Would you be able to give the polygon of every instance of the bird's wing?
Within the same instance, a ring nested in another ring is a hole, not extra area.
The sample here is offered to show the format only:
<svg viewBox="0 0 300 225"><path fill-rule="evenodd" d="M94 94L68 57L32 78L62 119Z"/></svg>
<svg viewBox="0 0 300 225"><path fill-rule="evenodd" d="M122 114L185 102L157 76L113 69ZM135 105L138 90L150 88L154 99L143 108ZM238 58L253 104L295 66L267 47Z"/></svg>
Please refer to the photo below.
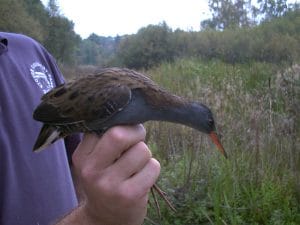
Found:
<svg viewBox="0 0 300 225"><path fill-rule="evenodd" d="M100 124L110 118L116 113L122 110L129 102L131 98L131 91L128 86L120 84L103 83L95 84L96 80L91 80L90 82L86 81L81 81L85 83L78 84L78 82L74 85L70 84L57 87L47 94L43 96L41 104L35 109L33 117L37 120L49 124L55 125L57 126L62 125L66 126L78 123L85 125L90 124L94 121Z"/></svg>

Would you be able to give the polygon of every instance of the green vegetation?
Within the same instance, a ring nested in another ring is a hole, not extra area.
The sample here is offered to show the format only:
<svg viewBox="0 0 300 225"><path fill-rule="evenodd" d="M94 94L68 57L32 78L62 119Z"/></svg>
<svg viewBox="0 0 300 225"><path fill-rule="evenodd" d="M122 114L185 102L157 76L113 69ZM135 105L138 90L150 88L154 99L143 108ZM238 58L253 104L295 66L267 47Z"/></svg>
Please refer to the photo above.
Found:
<svg viewBox="0 0 300 225"><path fill-rule="evenodd" d="M57 5L56 0L50 0L47 8L44 7L40 0L0 0L0 13L1 17L0 22L0 31L13 32L26 34L42 43L53 55L60 63L69 64L76 62L75 54L81 40L79 35L74 32L74 23L60 14L59 8Z"/></svg>
<svg viewBox="0 0 300 225"><path fill-rule="evenodd" d="M287 12L284 16L263 22L257 26L251 26L239 28L234 28L222 30L208 29L198 32L187 32L180 30L172 31L165 22L157 25L149 25L139 30L137 34L118 37L114 38L110 37L104 38L94 34L82 42L82 55L86 64L101 66L106 66L115 65L138 69L155 67L163 62L172 62L178 58L187 57L198 57L206 60L217 59L233 64L236 63L247 63L255 61L278 63L294 63L300 59L300 10L296 9L293 11Z"/></svg>
<svg viewBox="0 0 300 225"><path fill-rule="evenodd" d="M205 103L211 107L216 117L217 127L229 156L228 161L217 152L207 136L186 127L165 123L147 123L148 140L154 155L160 160L162 168L159 184L168 194L178 211L174 213L168 209L163 201L160 202L162 214L162 219L160 223L155 208L150 206L150 218L155 220L158 224L181 224L187 225L204 224L214 224L218 225L231 224L241 225L246 224L293 225L300 224L300 160L299 143L300 131L299 127L300 67L295 66L280 72L278 67L272 64L258 63L230 65L217 61L206 62L195 59L177 61L173 64L166 63L148 72L152 78L174 92Z"/></svg>
<svg viewBox="0 0 300 225"><path fill-rule="evenodd" d="M218 130L223 144L230 158L226 161L215 149L208 137L194 130L179 125L153 122L146 124L148 133L147 141L153 152L154 156L160 160L162 167L159 185L169 196L177 209L177 213L171 212L161 200L162 221L158 217L156 211L152 206L149 210L149 217L159 224L190 225L296 225L300 224L300 118L299 114L300 108L300 13L299 4L288 5L286 0L258 0L257 8L252 6L250 0L209 0L212 18L202 22L202 32L173 31L165 22L141 28L137 34L113 37L103 37L93 34L83 40L73 31L73 23L62 15L55 0L51 0L46 9L39 0L0 0L0 30L27 34L44 44L60 63L62 70L67 78L94 72L98 67L109 66L121 66L144 70L155 81L175 93L206 104L211 107L215 115ZM144 224L152 224L148 220Z"/></svg>
<svg viewBox="0 0 300 225"><path fill-rule="evenodd" d="M173 31L164 21L157 25L149 25L140 29L137 34L112 37L104 37L92 34L86 39L82 40L74 31L74 23L62 15L56 0L50 0L46 9L39 0L14 0L8 1L0 0L0 11L1 15L0 30L5 31L24 33L36 39L46 46L46 47L62 65L77 65L110 66L121 66L138 69L155 67L164 62L170 62L183 57L199 57L206 60L217 59L230 63L247 63L255 61L278 63L296 63L300 58L300 5L296 3L288 5L286 0L259 0L258 8L248 0L210 0L209 5L212 12L212 18L202 22L202 30L197 32L189 32L178 30Z"/></svg>
<svg viewBox="0 0 300 225"><path fill-rule="evenodd" d="M214 59L218 59L230 63L246 63L257 60L260 61L277 63L284 62L292 63L299 60L300 42L300 10L297 11L288 13L285 17L276 18L271 21L265 22L256 27L251 27L236 29L228 29L223 31L211 30L210 29L199 32L186 32L178 30L172 32L165 24L157 25L155 30L151 24L146 28L141 29L137 34L132 37L130 36L122 40L120 46L118 54L123 60L123 65L135 68L146 67L156 65L163 61L171 61L177 58L186 57L200 57L207 60ZM143 34L147 34L147 39L143 38ZM160 30L164 30L164 35L163 37ZM126 47L121 48L124 41ZM160 51L163 45L163 53ZM157 41L152 41L154 37Z"/></svg>

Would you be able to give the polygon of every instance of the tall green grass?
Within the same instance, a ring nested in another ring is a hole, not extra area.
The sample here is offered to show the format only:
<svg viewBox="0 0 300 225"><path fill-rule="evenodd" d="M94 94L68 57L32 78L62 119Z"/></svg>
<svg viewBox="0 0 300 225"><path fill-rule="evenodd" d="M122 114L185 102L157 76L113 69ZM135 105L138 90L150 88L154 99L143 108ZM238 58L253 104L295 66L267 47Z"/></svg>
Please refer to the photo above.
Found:
<svg viewBox="0 0 300 225"><path fill-rule="evenodd" d="M151 78L172 92L207 104L213 111L221 140L230 158L226 160L219 154L207 136L189 128L168 123L151 122L147 124L148 135L147 139L155 157L161 161L162 171L158 184L169 196L177 209L176 213L171 212L161 201L162 220L159 219L154 208L150 207L148 216L160 224L180 224L187 225L206 224L223 225L228 224L237 225L250 224L295 225L300 224L300 162L299 131L300 67L296 66L286 69L275 65L262 63L255 63L239 65L230 65L217 61L204 62L198 59L181 59L172 64L165 63L158 67L147 71Z"/></svg>

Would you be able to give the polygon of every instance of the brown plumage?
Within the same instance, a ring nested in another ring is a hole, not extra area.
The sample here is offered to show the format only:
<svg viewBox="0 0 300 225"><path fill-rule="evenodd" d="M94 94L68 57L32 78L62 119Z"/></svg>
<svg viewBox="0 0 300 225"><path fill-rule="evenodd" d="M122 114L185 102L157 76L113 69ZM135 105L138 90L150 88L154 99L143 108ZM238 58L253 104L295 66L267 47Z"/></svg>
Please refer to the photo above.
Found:
<svg viewBox="0 0 300 225"><path fill-rule="evenodd" d="M87 76L62 85L55 88L43 96L40 105L34 110L33 118L44 123L33 150L39 150L54 142L58 139L66 136L74 132L94 132L100 135L112 126L126 124L136 124L151 120L169 121L186 125L208 134L221 152L226 156L225 152L215 133L215 127L213 117L211 112L204 104L188 101L181 97L172 94L161 88L146 76L133 70L116 68L109 68L100 70L97 74Z"/></svg>
<svg viewBox="0 0 300 225"><path fill-rule="evenodd" d="M116 68L108 68L100 71L96 74L87 76L62 85L55 88L43 96L40 103L35 110L33 114L33 118L44 123L33 149L35 151L43 149L57 140L75 132L93 132L99 135L103 134L107 129L115 125L134 124L142 123L151 120L166 121L183 124L208 134L216 145L221 153L226 157L225 151L218 139L215 130L214 120L211 112L208 107L200 103L185 100L184 98L174 95L161 88L146 76L133 70ZM154 184L152 191L159 214L160 213L158 205L153 189L157 191L166 202L171 209L175 210L162 191Z"/></svg>

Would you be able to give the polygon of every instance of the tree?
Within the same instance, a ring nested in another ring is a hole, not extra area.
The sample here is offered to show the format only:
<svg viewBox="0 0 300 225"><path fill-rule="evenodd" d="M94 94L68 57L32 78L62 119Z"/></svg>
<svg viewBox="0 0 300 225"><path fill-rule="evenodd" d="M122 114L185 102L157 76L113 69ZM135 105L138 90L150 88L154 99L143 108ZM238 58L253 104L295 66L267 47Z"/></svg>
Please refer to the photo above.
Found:
<svg viewBox="0 0 300 225"><path fill-rule="evenodd" d="M249 27L252 23L249 14L251 11L251 0L234 0L236 1L228 0L209 0L209 7L212 14L212 19L206 20L201 23L202 28L207 29L205 28L210 28L218 30L223 30L229 28L245 27Z"/></svg>
<svg viewBox="0 0 300 225"><path fill-rule="evenodd" d="M59 6L57 5L56 0L50 0L47 9L49 13L49 17L48 22L46 26L47 30L47 36L45 40L45 44L46 48L50 51L59 62L64 63L72 63L72 61L75 57L74 56L75 51L81 40L79 36L75 33L74 28L74 23L65 17L60 14Z"/></svg>
<svg viewBox="0 0 300 225"><path fill-rule="evenodd" d="M118 50L118 56L122 61L124 65L129 67L136 68L146 68L151 67L163 61L168 61L172 60L174 56L171 41L172 31L165 22L158 25L149 25L146 27L140 29L136 35L128 36L121 41L120 46Z"/></svg>
<svg viewBox="0 0 300 225"><path fill-rule="evenodd" d="M258 0L260 14L264 16L265 20L268 20L273 18L276 17L282 16L288 9L287 0Z"/></svg>
<svg viewBox="0 0 300 225"><path fill-rule="evenodd" d="M46 24L49 17L49 15L47 11L44 6L40 0L21 0L24 1L25 8L28 14L42 25Z"/></svg>
<svg viewBox="0 0 300 225"><path fill-rule="evenodd" d="M48 5L48 11L50 15L50 17L57 17L61 16L61 15L58 3L57 4L57 0L49 0Z"/></svg>
<svg viewBox="0 0 300 225"><path fill-rule="evenodd" d="M36 39L41 42L44 40L45 33L41 25L38 20L33 17L32 14L27 11L27 7L26 1L20 0L12 0L8 1L4 0L0 0L0 13L1 17L0 22L0 30L5 31L11 32L22 33L32 37Z"/></svg>
<svg viewBox="0 0 300 225"><path fill-rule="evenodd" d="M85 64L101 66L106 66L110 64L110 62L113 58L115 56L116 50L120 37L107 37L99 36L95 34L91 34L88 38L83 40L80 45L80 63Z"/></svg>

